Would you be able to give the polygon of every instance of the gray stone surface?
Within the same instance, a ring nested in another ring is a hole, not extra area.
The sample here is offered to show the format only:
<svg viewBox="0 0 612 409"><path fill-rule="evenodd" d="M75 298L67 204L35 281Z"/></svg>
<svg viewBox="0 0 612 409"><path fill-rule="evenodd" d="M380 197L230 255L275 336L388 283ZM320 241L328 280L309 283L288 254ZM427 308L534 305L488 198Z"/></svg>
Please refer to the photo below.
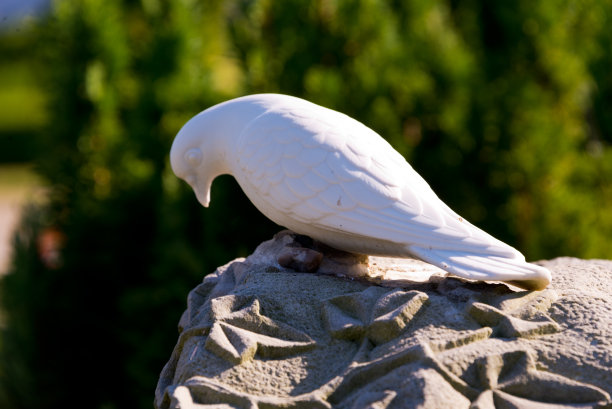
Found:
<svg viewBox="0 0 612 409"><path fill-rule="evenodd" d="M544 291L529 292L501 283L470 282L446 276L444 272L414 260L369 259L338 252L284 231L263 244L248 259L238 259L220 268L189 294L187 308L180 321L178 343L161 374L154 403L157 408L475 408L483 409L504 408L612 408L612 261L560 258L540 263L553 271L553 283Z"/></svg>

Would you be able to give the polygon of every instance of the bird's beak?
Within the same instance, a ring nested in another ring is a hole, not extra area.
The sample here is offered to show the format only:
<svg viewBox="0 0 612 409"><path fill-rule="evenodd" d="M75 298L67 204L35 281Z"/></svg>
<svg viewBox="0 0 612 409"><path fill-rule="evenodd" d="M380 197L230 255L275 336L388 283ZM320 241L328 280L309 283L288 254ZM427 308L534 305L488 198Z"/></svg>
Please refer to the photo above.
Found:
<svg viewBox="0 0 612 409"><path fill-rule="evenodd" d="M197 199L200 203L200 204L206 208L210 207L209 206L210 200L210 188L203 189L199 189L198 187L193 188L197 198Z"/></svg>
<svg viewBox="0 0 612 409"><path fill-rule="evenodd" d="M197 199L203 206L207 208L210 203L210 193L212 181L206 181L202 183L193 176L186 177L186 182L191 186L195 194Z"/></svg>

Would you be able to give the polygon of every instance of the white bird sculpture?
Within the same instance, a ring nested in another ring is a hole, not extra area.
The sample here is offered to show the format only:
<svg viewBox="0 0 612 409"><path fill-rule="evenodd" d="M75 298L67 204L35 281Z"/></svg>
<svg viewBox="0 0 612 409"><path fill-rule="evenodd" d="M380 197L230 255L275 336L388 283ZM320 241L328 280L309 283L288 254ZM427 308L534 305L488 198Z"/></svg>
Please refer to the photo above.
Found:
<svg viewBox="0 0 612 409"><path fill-rule="evenodd" d="M171 149L171 165L175 174L190 184L202 206L209 207L211 183L220 174L232 174L247 196L260 211L275 223L344 251L371 255L418 258L457 276L477 280L509 281L528 289L544 289L550 282L552 276L546 268L526 262L521 253L466 221L441 201L422 177L378 134L361 123L343 114L292 96L273 94L259 94L234 99L209 108L189 120L176 136Z"/></svg>

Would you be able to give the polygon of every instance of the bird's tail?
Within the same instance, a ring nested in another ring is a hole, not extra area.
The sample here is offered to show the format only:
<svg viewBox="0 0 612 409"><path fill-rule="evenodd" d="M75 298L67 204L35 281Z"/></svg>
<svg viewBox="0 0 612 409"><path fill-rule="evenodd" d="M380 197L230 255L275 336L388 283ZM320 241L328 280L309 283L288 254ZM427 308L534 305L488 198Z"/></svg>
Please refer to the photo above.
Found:
<svg viewBox="0 0 612 409"><path fill-rule="evenodd" d="M409 251L419 258L440 268L454 275L464 278L476 280L503 281L528 290L542 290L551 282L551 274L549 270L541 266L529 263L520 258L509 258L471 253L430 249L411 246Z"/></svg>

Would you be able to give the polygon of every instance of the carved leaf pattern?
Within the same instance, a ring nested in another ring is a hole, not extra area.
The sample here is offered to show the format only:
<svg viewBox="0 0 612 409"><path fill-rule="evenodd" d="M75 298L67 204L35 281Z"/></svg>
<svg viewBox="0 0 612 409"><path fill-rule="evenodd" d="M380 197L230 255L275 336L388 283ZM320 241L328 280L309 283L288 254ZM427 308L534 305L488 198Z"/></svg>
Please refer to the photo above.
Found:
<svg viewBox="0 0 612 409"><path fill-rule="evenodd" d="M261 314L259 301L255 298L238 310L232 311L237 299L235 296L226 296L212 300L211 305L212 326L205 345L206 349L231 362L239 364L252 359L257 353L264 357L278 358L310 349L316 345L315 341L304 333L288 325Z"/></svg>
<svg viewBox="0 0 612 409"><path fill-rule="evenodd" d="M550 307L550 303L556 298L556 293L549 291L545 291L535 296L526 296L519 298L509 298L499 303L500 308L480 302L474 301L470 303L467 309L468 313L481 325L493 328L493 336L503 338L528 338L555 333L561 330L560 326L550 318L546 311Z"/></svg>
<svg viewBox="0 0 612 409"><path fill-rule="evenodd" d="M607 401L610 397L606 392L594 386L575 381L560 375L538 370L533 356L527 352L519 350L498 355L489 356L478 359L473 364L476 375L468 376L468 383L476 382L475 388L481 390L479 396L473 401L471 409L521 408L575 408L591 408Z"/></svg>
<svg viewBox="0 0 612 409"><path fill-rule="evenodd" d="M378 287L370 287L363 292L344 295L327 300L323 307L323 316L327 327L332 336L339 339L359 340L366 337L376 345L387 342L399 336L413 318L428 301L428 297L425 293L417 291L403 291L398 289L382 293Z"/></svg>

